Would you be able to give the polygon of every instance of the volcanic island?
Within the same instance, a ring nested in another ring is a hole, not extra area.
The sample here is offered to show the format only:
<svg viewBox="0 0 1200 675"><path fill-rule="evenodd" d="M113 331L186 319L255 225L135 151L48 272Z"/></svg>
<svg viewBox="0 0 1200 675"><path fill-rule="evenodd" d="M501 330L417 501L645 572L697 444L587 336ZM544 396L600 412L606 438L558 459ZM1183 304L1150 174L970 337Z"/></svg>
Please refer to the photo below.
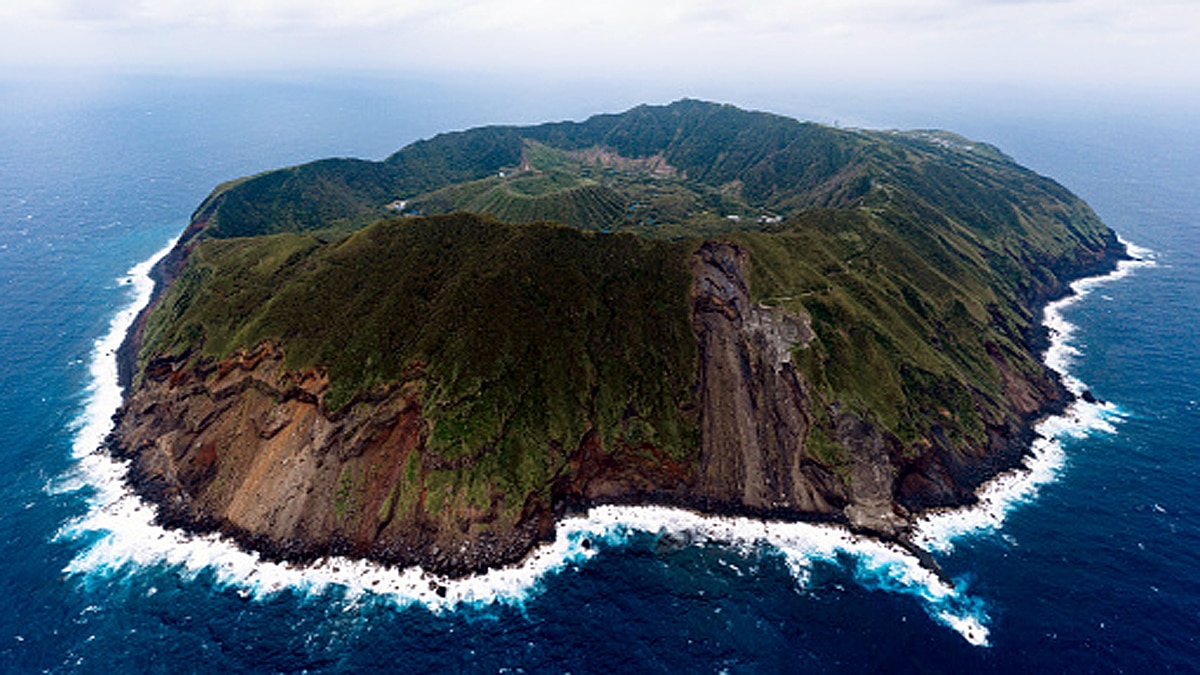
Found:
<svg viewBox="0 0 1200 675"><path fill-rule="evenodd" d="M336 554L456 577L518 562L553 533L557 519L599 504L659 504L713 514L838 523L862 534L905 544L915 518L929 509L970 504L983 481L1023 463L1039 419L1062 410L1073 397L1038 357L1047 344L1040 310L1078 278L1107 272L1126 255L1124 246L1085 203L1053 180L1027 170L993 146L943 131L882 131L836 128L692 99L572 122L474 128L412 143L380 162L331 158L223 183L199 206L172 251L153 270L157 290L118 354L125 397L106 447L127 462L129 482L168 526L223 534L270 559L304 562Z"/></svg>

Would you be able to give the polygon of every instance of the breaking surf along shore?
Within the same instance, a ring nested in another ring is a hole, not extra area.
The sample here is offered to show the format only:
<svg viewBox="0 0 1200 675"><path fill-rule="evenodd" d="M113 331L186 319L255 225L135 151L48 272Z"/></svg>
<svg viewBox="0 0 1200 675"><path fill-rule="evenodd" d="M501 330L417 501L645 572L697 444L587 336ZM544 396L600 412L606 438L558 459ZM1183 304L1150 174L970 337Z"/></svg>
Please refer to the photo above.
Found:
<svg viewBox="0 0 1200 675"><path fill-rule="evenodd" d="M781 556L799 587L812 584L815 563L843 564L852 559L855 579L864 586L914 597L932 619L956 631L973 646L989 644L987 603L970 595L961 583L948 582L903 547L854 534L841 526L702 515L687 510L655 506L600 506L558 521L553 541L537 547L521 564L461 578L439 577L417 567L398 569L360 560L325 558L308 565L269 562L216 535L200 536L156 525L155 507L141 500L126 483L126 465L100 449L121 401L116 350L153 292L150 268L170 250L169 246L133 268L121 285L133 290L129 304L114 317L108 333L96 342L91 362L89 394L73 446L78 468L55 485L60 492L90 488L88 513L62 527L58 537L89 542L65 570L70 575L137 574L148 567L166 565L190 576L208 570L218 582L248 597L267 598L288 589L308 594L357 599L367 596L402 606L420 605L437 612L499 604L521 605L542 592L545 577L586 563L601 550L626 547L639 536L648 535L697 546L712 545ZM1000 475L980 488L977 505L931 513L917 522L914 543L940 556L952 553L954 542L972 534L1000 529L1009 511L1036 498L1038 488L1056 479L1065 464L1061 438L1113 432L1121 416L1119 406L1084 397L1085 385L1070 375L1071 360L1079 353L1072 343L1075 328L1063 318L1063 311L1098 286L1124 277L1138 267L1154 264L1148 252L1129 245L1134 260L1122 262L1115 273L1074 282L1071 295L1047 306L1044 319L1052 337L1045 363L1060 372L1068 388L1080 398L1062 414L1043 421L1025 467Z"/></svg>

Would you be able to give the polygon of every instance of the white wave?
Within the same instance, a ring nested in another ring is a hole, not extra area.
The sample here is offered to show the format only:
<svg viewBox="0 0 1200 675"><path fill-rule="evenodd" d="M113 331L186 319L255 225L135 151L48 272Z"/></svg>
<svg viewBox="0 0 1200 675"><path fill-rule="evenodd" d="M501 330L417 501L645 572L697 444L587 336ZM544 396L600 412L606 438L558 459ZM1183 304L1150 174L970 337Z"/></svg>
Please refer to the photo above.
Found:
<svg viewBox="0 0 1200 675"><path fill-rule="evenodd" d="M163 565L178 567L188 576L208 570L220 584L237 589L245 596L264 599L289 588L314 595L336 587L351 601L367 596L389 600L400 606L419 604L435 612L502 603L519 606L540 592L543 578L594 557L601 546L623 546L639 533L680 537L692 544L712 543L747 549L767 547L779 553L799 586L808 586L815 561L839 563L843 555L855 559L854 575L866 586L917 597L931 617L958 632L973 645L987 645L987 620L980 603L940 578L899 547L852 534L840 527L799 523L769 522L755 519L714 517L669 507L595 507L583 515L563 519L557 527L554 541L536 548L521 564L455 580L430 574L417 567L400 570L360 560L326 558L307 566L268 562L214 535L194 536L153 525L154 509L125 488L120 465L110 461L107 465L89 468L110 489L89 514L65 527L60 536L76 539L89 532L103 535L69 564L66 573L84 575Z"/></svg>
<svg viewBox="0 0 1200 675"><path fill-rule="evenodd" d="M1067 438L1082 438L1098 433L1111 434L1117 431L1115 424L1124 416L1115 404L1097 401L1093 403L1078 398L1060 415L1049 417L1035 427L1036 438L1024 467L1003 474L984 484L977 492L978 503L970 507L937 511L926 515L915 525L914 542L927 549L947 553L953 549L954 541L966 535L999 529L1011 510L1034 499L1041 487L1056 480L1066 462L1062 441ZM1117 268L1110 274L1078 280L1071 284L1071 293L1058 301L1048 304L1044 311L1043 322L1050 332L1050 345L1044 357L1045 364L1059 373L1066 388L1078 397L1088 390L1086 384L1070 373L1071 366L1082 353L1076 345L1076 326L1064 319L1064 310L1086 297L1097 288L1124 278L1138 268L1154 266L1156 262L1151 251L1122 240L1132 259L1119 262Z"/></svg>
<svg viewBox="0 0 1200 675"><path fill-rule="evenodd" d="M90 379L87 392L85 408L76 422L78 428L73 445L73 456L80 458L92 453L99 447L112 428L111 419L121 405L123 393L118 380L117 351L141 310L149 303L155 285L149 274L152 267L174 247L176 240L172 239L166 246L145 261L131 268L125 277L118 280L118 284L132 288L132 297L128 305L113 317L108 332L94 343L89 368Z"/></svg>
<svg viewBox="0 0 1200 675"><path fill-rule="evenodd" d="M979 604L920 564L916 558L897 546L853 534L838 526L766 521L757 519L707 516L680 509L653 506L623 507L608 506L591 509L586 516L563 520L559 535L576 541L589 537L616 544L624 543L632 533L673 534L686 533L688 542L713 543L744 548L768 547L782 555L787 567L799 585L806 586L810 583L813 563L820 561L838 563L844 555L856 562L854 572L859 581L866 586L915 596L923 602L929 615L955 630L974 645L987 645L986 617Z"/></svg>
<svg viewBox="0 0 1200 675"><path fill-rule="evenodd" d="M768 548L779 553L800 587L810 584L816 561L840 563L843 555L855 560L854 574L864 586L907 594L919 600L932 618L958 632L973 645L987 645L987 618L980 603L944 581L899 547L856 535L836 526L705 516L677 508L603 506L559 522L554 541L537 548L519 565L453 580L415 568L399 570L360 560L329 557L307 566L262 561L260 557L214 535L196 536L154 525L154 509L131 492L124 481L124 466L103 454L91 454L82 461L98 493L90 513L64 527L59 537L79 540L90 534L99 536L63 570L72 575L111 574L163 565L179 568L186 577L208 571L220 585L236 589L245 596L263 600L287 589L316 595L337 587L350 602L369 596L404 606L419 604L435 612L500 603L519 606L540 592L543 578L594 557L601 546L624 546L638 533L673 536L693 544L712 543L747 549Z"/></svg>
<svg viewBox="0 0 1200 675"><path fill-rule="evenodd" d="M458 579L443 578L413 567L401 570L359 560L327 558L306 566L269 562L215 535L196 536L154 525L154 508L133 494L124 480L125 465L99 450L123 395L117 383L116 349L153 290L147 271L170 247L130 271L126 281L136 289L131 304L114 318L108 334L96 342L92 360L89 399L75 442L74 453L79 460L76 474L59 483L59 490L73 490L86 484L94 489L88 513L61 528L58 537L91 542L64 570L71 575L107 574L164 564L189 575L210 572L219 584L234 588L247 597L266 598L289 588L317 595L335 587L352 600L367 596L388 599L401 606L420 604L436 612L495 603L520 605L540 591L543 578L594 557L598 544L622 546L638 533L682 537L686 541L777 551L800 587L811 584L814 562L841 563L846 556L854 561L853 573L862 585L917 597L929 615L977 646L988 645L988 618L981 602L940 578L902 548L854 534L835 526L708 516L670 507L598 507L558 522L554 541L537 548L519 565ZM919 522L918 544L948 552L955 537L1000 526L1009 508L1036 495L1037 487L1053 480L1065 461L1059 438L1112 429L1110 422L1118 413L1113 405L1076 402L1064 415L1043 421L1028 469L999 476L981 489L978 506L934 514ZM1048 306L1045 317L1053 338L1046 362L1064 373L1075 355L1071 342L1074 327L1062 318L1062 310L1100 284L1119 278L1140 264L1152 264L1148 252L1105 277L1073 283L1074 295ZM1072 391L1081 392L1083 384L1071 379Z"/></svg>

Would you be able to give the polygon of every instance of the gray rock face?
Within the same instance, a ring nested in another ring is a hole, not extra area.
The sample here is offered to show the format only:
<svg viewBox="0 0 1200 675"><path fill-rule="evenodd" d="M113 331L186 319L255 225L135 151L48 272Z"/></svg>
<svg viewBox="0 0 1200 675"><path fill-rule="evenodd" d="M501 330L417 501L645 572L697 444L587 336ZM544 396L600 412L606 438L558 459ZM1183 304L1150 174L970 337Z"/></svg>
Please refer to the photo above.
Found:
<svg viewBox="0 0 1200 675"><path fill-rule="evenodd" d="M692 290L693 326L699 345L699 402L702 444L696 494L717 504L763 512L802 512L812 514L834 514L847 495L841 481L805 455L805 444L812 425L811 403L807 384L791 362L791 349L814 338L807 317L751 303L745 276L746 254L734 244L710 241L699 248L692 260L693 286Z"/></svg>

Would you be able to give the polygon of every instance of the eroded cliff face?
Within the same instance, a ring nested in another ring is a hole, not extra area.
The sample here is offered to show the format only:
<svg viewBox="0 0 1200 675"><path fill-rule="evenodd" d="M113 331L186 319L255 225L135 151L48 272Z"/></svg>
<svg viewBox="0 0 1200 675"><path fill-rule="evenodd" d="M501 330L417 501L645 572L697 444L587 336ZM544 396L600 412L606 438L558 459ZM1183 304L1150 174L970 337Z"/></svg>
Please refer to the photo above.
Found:
<svg viewBox="0 0 1200 675"><path fill-rule="evenodd" d="M718 505L742 507L764 512L794 511L815 514L832 514L847 496L841 484L805 456L804 449L812 420L807 386L791 362L790 350L814 337L805 317L751 303L745 278L746 254L730 243L704 243L693 257L692 321L699 347L698 399L701 430L701 448L695 494Z"/></svg>
<svg viewBox="0 0 1200 675"><path fill-rule="evenodd" d="M451 459L426 450L431 426L422 409L426 365L415 361L400 381L359 396L334 413L322 401L330 383L324 372L287 370L282 350L269 342L221 361L188 357L151 360L123 408L110 443L114 453L131 461L130 476L136 490L159 505L162 522L200 531L220 531L271 557L298 561L338 553L449 574L463 574L517 561L553 531L553 519L570 509L606 502L676 504L711 512L837 521L879 536L904 538L912 510L971 501L973 488L996 471L1015 465L1029 443L1029 422L1066 397L1057 381L1042 372L1031 376L1008 365L1016 360L996 345L988 353L1002 376L1009 413L989 427L986 447L960 447L937 435L909 448L878 426L835 403L819 402L792 358L815 338L808 316L753 303L747 282L748 254L735 243L715 241L702 244L691 257L691 322L699 353L693 402L679 412L698 426L699 448L687 462L648 443L607 447L592 430L567 447L547 449L552 482L527 494L479 493L478 485L460 480L489 450ZM819 425L822 436L840 448L836 465L816 453L811 436Z"/></svg>
<svg viewBox="0 0 1200 675"><path fill-rule="evenodd" d="M775 516L841 519L856 527L890 537L904 532L904 511L895 504L894 487L898 471L892 462L888 439L876 428L848 412L833 411L836 441L848 452L848 462L839 472L819 461L810 451L809 436L814 424L814 402L808 383L792 362L792 349L803 348L815 337L807 317L779 308L752 303L746 278L747 254L733 243L711 242L702 245L693 257L693 328L700 346L698 384L701 431L701 449L695 494L718 508Z"/></svg>
<svg viewBox="0 0 1200 675"><path fill-rule="evenodd" d="M553 527L549 513L537 503L507 505L502 494L482 503L465 499L434 506L426 502L426 482L443 460L424 452L427 424L421 413L422 368L416 363L406 380L362 397L334 415L320 403L329 381L319 371L292 372L283 368L283 354L271 345L264 346L217 363L187 367L184 359L155 361L148 366L140 386L127 398L112 439L115 453L131 460L130 476L137 491L158 504L163 523L203 531L220 531L273 558L303 560L329 554L342 554L402 565L420 564L435 572L458 573L518 560Z"/></svg>

